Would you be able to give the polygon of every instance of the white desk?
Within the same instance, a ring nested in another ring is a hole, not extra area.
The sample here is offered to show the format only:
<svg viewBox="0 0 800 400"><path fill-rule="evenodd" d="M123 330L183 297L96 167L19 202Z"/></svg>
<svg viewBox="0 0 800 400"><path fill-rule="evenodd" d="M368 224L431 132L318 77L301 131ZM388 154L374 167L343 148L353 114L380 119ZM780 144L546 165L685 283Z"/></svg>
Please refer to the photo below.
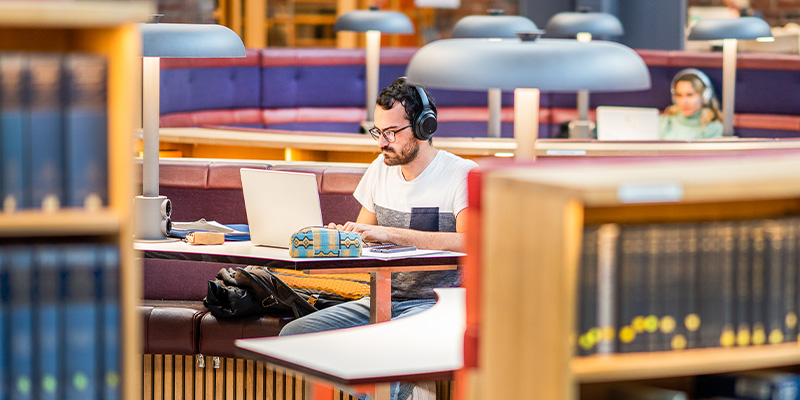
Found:
<svg viewBox="0 0 800 400"><path fill-rule="evenodd" d="M303 335L236 340L235 344L243 357L259 360L286 367L335 384L348 386L399 381L422 381L451 378L453 372L463 366L463 342L466 323L465 300L465 289L461 288L435 289L439 299L432 308L411 316L379 324Z"/></svg>
<svg viewBox="0 0 800 400"><path fill-rule="evenodd" d="M397 271L422 271L454 269L464 253L424 250L413 252L392 253L381 255L370 255L365 251L363 257L345 258L291 258L288 249L261 246L257 246L248 241L236 242L226 242L221 245L193 245L180 241L136 241L133 249L144 252L144 258L171 259L239 264L266 265L270 267L287 268L305 271L309 273L350 273L369 272L371 276L370 296L371 306L371 323L391 320L391 273Z"/></svg>

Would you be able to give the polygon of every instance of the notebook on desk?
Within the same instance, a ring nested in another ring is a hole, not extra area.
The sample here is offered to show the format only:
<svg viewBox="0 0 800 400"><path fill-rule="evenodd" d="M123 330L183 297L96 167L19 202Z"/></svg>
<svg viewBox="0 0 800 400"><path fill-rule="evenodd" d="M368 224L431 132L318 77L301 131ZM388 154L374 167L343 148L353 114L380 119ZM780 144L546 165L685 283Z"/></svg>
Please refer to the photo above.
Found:
<svg viewBox="0 0 800 400"><path fill-rule="evenodd" d="M601 106L596 108L597 128L597 136L598 140L615 141L650 141L659 140L658 125L659 110L655 108Z"/></svg>
<svg viewBox="0 0 800 400"><path fill-rule="evenodd" d="M322 218L316 176L310 173L290 172L243 168L240 170L247 218L250 230L250 236L252 244L275 247L289 248L291 235L302 228L309 226L322 226Z"/></svg>

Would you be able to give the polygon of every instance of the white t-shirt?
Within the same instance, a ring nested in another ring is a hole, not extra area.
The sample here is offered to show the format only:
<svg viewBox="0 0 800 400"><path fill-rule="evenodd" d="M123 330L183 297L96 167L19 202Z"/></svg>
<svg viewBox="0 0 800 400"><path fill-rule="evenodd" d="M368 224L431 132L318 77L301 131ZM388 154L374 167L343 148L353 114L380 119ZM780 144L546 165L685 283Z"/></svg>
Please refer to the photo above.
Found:
<svg viewBox="0 0 800 400"><path fill-rule="evenodd" d="M467 173L478 165L474 161L463 159L440 149L434 158L422 173L411 181L406 181L402 175L401 166L386 166L381 155L372 162L355 191L354 196L366 209L376 214L378 225L429 231L456 232L456 215L467 207ZM396 300L426 298L436 298L432 288L457 286L461 280L459 270L445 271L405 272L392 274L392 297Z"/></svg>
<svg viewBox="0 0 800 400"><path fill-rule="evenodd" d="M383 154L373 161L360 182L354 193L355 198L368 210L376 214L379 225L419 229L410 225L412 213L421 208L427 214L434 208L438 208L439 224L437 231L448 232L455 232L455 216L467 206L467 173L478 165L475 162L461 158L443 150L439 150L435 157L422 173L411 181L406 181L402 175L401 166L387 166L383 161Z"/></svg>

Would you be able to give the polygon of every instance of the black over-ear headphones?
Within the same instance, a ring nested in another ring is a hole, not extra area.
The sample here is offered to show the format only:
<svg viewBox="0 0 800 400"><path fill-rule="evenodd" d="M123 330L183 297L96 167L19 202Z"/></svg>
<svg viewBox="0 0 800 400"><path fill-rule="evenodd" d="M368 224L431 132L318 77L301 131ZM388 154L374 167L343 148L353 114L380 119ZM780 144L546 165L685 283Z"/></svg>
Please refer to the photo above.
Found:
<svg viewBox="0 0 800 400"><path fill-rule="evenodd" d="M418 113L414 119L412 128L414 136L418 139L424 141L429 140L435 132L438 124L437 122L436 113L431 109L428 98L423 88L419 86L415 86L420 98L422 106L422 110Z"/></svg>
<svg viewBox="0 0 800 400"><path fill-rule="evenodd" d="M680 71L676 74L671 83L671 91L673 104L676 103L675 96L676 85L680 79L687 75L694 75L703 83L704 89L701 94L701 97L703 106L708 106L714 96L714 90L709 78L706 74L699 70L694 68L688 68Z"/></svg>

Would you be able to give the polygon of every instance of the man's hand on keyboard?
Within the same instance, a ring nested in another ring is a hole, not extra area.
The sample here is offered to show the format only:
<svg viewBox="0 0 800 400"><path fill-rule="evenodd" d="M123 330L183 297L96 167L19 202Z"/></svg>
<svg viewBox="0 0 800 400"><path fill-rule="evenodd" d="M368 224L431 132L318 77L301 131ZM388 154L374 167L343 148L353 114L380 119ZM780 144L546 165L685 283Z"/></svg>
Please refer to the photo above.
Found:
<svg viewBox="0 0 800 400"><path fill-rule="evenodd" d="M335 229L347 232L355 232L360 234L364 242L379 242L384 243L391 242L390 237L390 230L385 227L368 224L361 224L349 221L342 225L330 223L327 228Z"/></svg>

